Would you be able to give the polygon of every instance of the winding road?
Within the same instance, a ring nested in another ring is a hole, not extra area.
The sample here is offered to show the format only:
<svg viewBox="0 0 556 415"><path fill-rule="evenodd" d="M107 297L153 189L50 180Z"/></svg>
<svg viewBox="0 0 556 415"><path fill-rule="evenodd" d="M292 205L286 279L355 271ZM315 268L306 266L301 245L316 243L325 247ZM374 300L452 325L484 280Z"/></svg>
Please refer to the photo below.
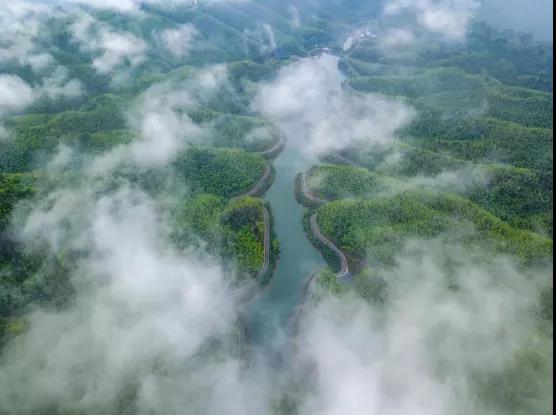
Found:
<svg viewBox="0 0 556 415"><path fill-rule="evenodd" d="M255 278L240 286L237 291L240 296L244 296L257 287L270 269L270 214L267 207L263 203L263 210L264 230L263 243L264 257L262 266ZM252 197L262 193L272 173L272 169L268 163L267 163L265 171L261 178L252 189L236 198L245 197Z"/></svg>
<svg viewBox="0 0 556 415"><path fill-rule="evenodd" d="M341 266L340 270L336 278L343 281L350 280L352 276L349 270L349 265L345 254L329 239L320 231L317 221L317 213L314 213L310 218L311 231L316 238L327 246L339 257ZM301 176L301 190L305 197L315 203L321 205L329 202L312 195L308 188L305 171Z"/></svg>
<svg viewBox="0 0 556 415"><path fill-rule="evenodd" d="M270 215L266 206L267 205L263 205L264 233L263 244L264 254L263 265L255 278L251 281L240 288L239 291L248 290L260 283L269 270L270 266ZM251 197L262 194L272 173L271 165L267 162L265 172L261 178L252 189L239 197L247 196ZM267 157L272 157L283 150L286 144L286 139L285 137L281 132L279 140L273 147L263 152L257 153Z"/></svg>
<svg viewBox="0 0 556 415"><path fill-rule="evenodd" d="M259 272L254 280L257 283L259 283L268 271L270 267L270 216L267 208L264 205L263 209L264 225L264 240L263 244L264 250L264 255L263 264Z"/></svg>
<svg viewBox="0 0 556 415"><path fill-rule="evenodd" d="M252 189L245 193L237 197L244 197L248 196L251 197L256 196L263 192L264 189L269 179L272 174L272 169L268 163L266 165L265 171L263 175L260 179L254 186Z"/></svg>
<svg viewBox="0 0 556 415"><path fill-rule="evenodd" d="M270 241L270 216L267 208L264 205L263 209L263 213L265 225L263 246L264 252L264 256L263 263L260 270L254 278L238 287L236 291L239 297L248 296L251 292L253 290L259 287L264 278L267 274L270 268L270 248L271 250Z"/></svg>
<svg viewBox="0 0 556 415"><path fill-rule="evenodd" d="M301 178L301 190L305 197L311 201L316 204L322 205L328 203L328 201L323 199L321 199L313 195L308 189L308 187L306 179L306 173L302 173Z"/></svg>
<svg viewBox="0 0 556 415"><path fill-rule="evenodd" d="M264 233L263 241L264 257L262 266L255 278L239 287L237 291L242 296L259 286L262 281L270 269L271 250L270 231L270 214L266 205L263 205ZM267 163L264 174L251 190L237 197L250 197L259 196L264 192L273 172L270 163ZM281 132L279 139L270 149L256 153L261 155L266 158L272 158L279 154L285 147L287 142L285 135Z"/></svg>
<svg viewBox="0 0 556 415"><path fill-rule="evenodd" d="M259 154L266 158L272 158L279 154L285 147L287 141L284 135L285 134L280 133L278 140L272 147L266 150L261 152L257 152L256 154Z"/></svg>
<svg viewBox="0 0 556 415"><path fill-rule="evenodd" d="M338 275L335 277L340 280L345 280L351 278L351 275L349 271L349 267L347 259L343 252L321 232L318 226L317 219L317 213L314 213L310 218L310 222L311 230L314 236L327 246L339 257L341 266Z"/></svg>
<svg viewBox="0 0 556 415"><path fill-rule="evenodd" d="M354 161L349 159L337 152L333 152L333 157L334 157L342 163L339 164L344 164L350 166L360 168L367 169L366 167Z"/></svg>
<svg viewBox="0 0 556 415"><path fill-rule="evenodd" d="M320 231L317 220L317 213L313 213L309 219L311 231L316 238L328 247L337 255L340 260L340 270L336 277L338 281L349 283L353 277L349 270L349 264L345 255L337 246ZM304 291L303 298L293 319L291 325L293 333L297 334L300 328L300 321L307 305L311 300L313 293L313 288L316 279L319 274L315 273L310 277L305 286ZM307 199L318 205L322 205L329 202L315 196L309 191L306 179L306 172L303 172L300 179L301 191Z"/></svg>
<svg viewBox="0 0 556 415"><path fill-rule="evenodd" d="M263 243L264 255L263 264L256 277L251 281L240 288L240 290L248 290L260 283L269 270L270 266L270 215L266 206L267 205L263 205L264 232ZM265 171L261 178L253 188L241 196L250 196L250 197L261 194L269 179L272 173L272 169L269 163L267 163ZM272 157L283 150L286 144L286 139L285 137L281 132L279 140L273 147L263 152L257 153L267 157Z"/></svg>

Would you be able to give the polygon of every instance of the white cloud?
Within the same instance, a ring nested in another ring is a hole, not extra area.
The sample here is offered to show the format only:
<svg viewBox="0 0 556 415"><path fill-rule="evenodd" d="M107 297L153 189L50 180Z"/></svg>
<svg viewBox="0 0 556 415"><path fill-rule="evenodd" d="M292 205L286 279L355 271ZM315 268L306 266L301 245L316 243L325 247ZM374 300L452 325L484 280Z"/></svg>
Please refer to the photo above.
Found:
<svg viewBox="0 0 556 415"><path fill-rule="evenodd" d="M290 15L290 24L293 28L297 28L301 27L301 16L300 12L298 8L292 5L288 6L288 12Z"/></svg>
<svg viewBox="0 0 556 415"><path fill-rule="evenodd" d="M128 61L131 66L135 66L144 60L144 54L146 47L143 41L131 34L127 33L103 32L101 35L99 47L102 51L102 54L93 60L93 66L101 73L110 73L118 66Z"/></svg>
<svg viewBox="0 0 556 415"><path fill-rule="evenodd" d="M185 82L155 84L136 101L128 114L129 125L137 132L138 140L93 161L78 187L57 189L37 204L25 223L22 235L27 244L45 242L55 256L62 252L77 262L70 275L78 293L71 307L60 311L35 311L29 318L29 330L18 338L0 359L0 412L15 414L39 413L50 410L68 413L114 413L122 410L127 398L135 405L124 409L133 414L225 414L235 415L272 413L276 381L283 373L270 368L246 369L234 351L235 308L227 277L215 261L201 252L178 252L167 240L168 223L155 200L126 184L107 193L104 185L113 168L125 163L140 167L164 167L189 139L202 133L184 112L197 107L200 96L213 94L226 80L225 69L216 66ZM309 393L302 395L301 415L369 414L442 415L449 413L488 413L469 388L474 374L503 367L528 342L537 339L531 311L538 291L534 280L503 258L484 266L455 255L463 264L456 273L445 273L441 247L421 242L419 259L401 255L396 269L386 272L391 300L383 310L353 298L327 299L315 307L303 324L299 352L291 361L309 370L301 374ZM343 89L336 58L328 56L291 65L281 71L277 80L261 86L254 107L285 129L291 142L310 157L355 144L389 146L396 131L412 118L412 110L396 100L374 95L360 95ZM73 28L84 46L95 55L95 68L108 74L127 62L138 64L145 53L145 45L127 49L137 39L91 20ZM78 96L82 87L59 67L39 84L31 86L15 75L0 75L0 113L21 111L38 97ZM454 187L463 183L460 171L414 180L418 185ZM96 1L88 5L136 11L136 1ZM67 164L73 154L63 147L50 166L55 170ZM226 350L217 356L206 353L215 339L224 341ZM43 59L31 49L21 62ZM433 23L430 30L446 32L444 24ZM458 281L458 291L447 285L450 277ZM534 379L550 387L550 372L547 379ZM287 359L283 371L294 370Z"/></svg>
<svg viewBox="0 0 556 415"><path fill-rule="evenodd" d="M0 373L0 408L14 414L36 412L53 405L64 410L110 413L127 391L134 402L133 413L181 414L185 406L190 413L243 415L253 413L269 415L276 396L280 397L283 376L290 374L305 387L295 391L301 415L364 415L377 412L387 415L506 414L489 408L476 393L473 382L512 365L520 351L532 349L541 353L541 359L550 359L550 340L540 338L534 310L541 286L551 281L550 270L527 272L506 258L493 258L487 262L476 262L465 248L434 242L415 241L398 256L396 268L381 271L388 285L387 302L381 306L371 305L351 295L325 299L306 309L296 349L279 372L264 359L261 366L245 368L230 349L219 355L201 352L213 339L225 339L234 330L234 304L221 269L200 252L178 253L165 240L165 222L154 201L141 192L125 187L97 199L97 190L86 185L77 190L62 191L36 208L34 221L44 227L26 229L27 237L36 241L65 229L63 245L88 254L80 258L74 279L79 294L73 308L59 312L37 312L30 316L30 328L5 354ZM549 395L551 372L548 365L533 381L539 393ZM448 258L456 259L455 268L446 266Z"/></svg>
<svg viewBox="0 0 556 415"><path fill-rule="evenodd" d="M351 35L347 37L343 44L342 48L344 52L349 50L353 47L355 43L355 38Z"/></svg>
<svg viewBox="0 0 556 415"><path fill-rule="evenodd" d="M53 73L43 79L41 86L37 88L37 93L41 96L45 96L51 99L68 98L73 98L81 96L83 93L83 85L79 80L73 79L68 79L68 70L60 66L55 69Z"/></svg>
<svg viewBox="0 0 556 415"><path fill-rule="evenodd" d="M159 167L164 165L190 142L198 139L201 135L201 130L189 117L185 111L196 108L199 102L203 97L210 96L227 80L227 72L224 66L216 66L202 71L196 76L186 81L178 82L165 82L153 85L140 96L128 113L128 125L136 131L138 136L137 140L128 145L118 147L97 159L91 164L89 174L103 176L109 171L123 163L129 163L143 167Z"/></svg>
<svg viewBox="0 0 556 415"><path fill-rule="evenodd" d="M30 85L18 76L9 74L0 74L0 121L6 116L23 111L37 100L45 97L50 99L69 98L74 98L82 95L82 83L75 79L67 80L67 71L62 67L57 67L54 72L42 80L42 84L34 87ZM0 139L4 139L8 137L9 133L2 123L0 122Z"/></svg>
<svg viewBox="0 0 556 415"><path fill-rule="evenodd" d="M517 0L481 0L480 18L487 21L488 23L504 29L509 29L520 32L532 33L540 40L553 41L553 0L531 0L527 1Z"/></svg>
<svg viewBox="0 0 556 415"><path fill-rule="evenodd" d="M93 66L99 73L108 74L125 65L135 66L144 61L147 45L143 40L128 32L122 32L116 31L105 23L96 21L90 14L81 13L76 21L72 24L71 29L74 40L78 42L83 51L93 54Z"/></svg>
<svg viewBox="0 0 556 415"><path fill-rule="evenodd" d="M392 16L404 13L414 14L419 25L423 28L431 32L442 36L447 40L464 40L470 21L478 10L480 5L479 0L388 0L384 9L385 16Z"/></svg>
<svg viewBox="0 0 556 415"><path fill-rule="evenodd" d="M4 2L0 8L0 41L0 63L16 62L20 65L30 65L35 71L39 71L45 68L53 62L52 56L47 52L41 51L37 44L39 37L39 33L41 26L44 22L45 18L51 15L52 11L50 7L46 5L22 0Z"/></svg>
<svg viewBox="0 0 556 415"><path fill-rule="evenodd" d="M404 185L411 187L420 187L422 186L442 191L453 192L463 194L471 189L484 187L489 184L490 178L488 170L482 165L470 165L457 169L443 171L437 175L431 176L418 176L404 180Z"/></svg>
<svg viewBox="0 0 556 415"><path fill-rule="evenodd" d="M187 55L192 45L194 39L198 34L198 32L192 24L186 24L174 29L166 29L162 31L160 35L164 46L170 53L179 58Z"/></svg>
<svg viewBox="0 0 556 415"><path fill-rule="evenodd" d="M277 49L277 44L274 31L270 25L268 24L264 24L263 27L266 34L269 50L273 51Z"/></svg>
<svg viewBox="0 0 556 415"><path fill-rule="evenodd" d="M328 298L309 311L301 328L301 338L298 347L302 355L300 366L313 368L308 382L312 387L301 411L303 415L335 415L339 414L362 415L378 413L387 415L506 414L506 409L489 406L484 397L502 384L488 390L476 382L501 374L504 369L513 366L520 352L535 350L550 362L551 339L540 340L535 315L531 312L537 304L541 287L551 281L551 270L527 273L506 258L495 258L488 264L472 261L468 249L442 246L442 242L417 241L407 247L415 256L400 253L396 269L381 272L388 286L388 301L382 306L373 306L350 295L339 298ZM551 366L539 371L527 390L538 394L528 398L546 400L543 404L537 402L540 414L550 400L544 393L551 393ZM448 257L459 264L450 271L446 267Z"/></svg>
<svg viewBox="0 0 556 415"><path fill-rule="evenodd" d="M77 181L68 187L57 188L37 202L21 226L20 238L30 249L36 247L55 256L61 251L81 253L70 261L71 280L77 295L69 308L58 311L37 311L28 316L29 329L11 344L0 357L0 412L23 414L40 412L53 407L65 412L112 413L120 411L122 403L133 401L130 411L137 414L161 413L181 415L185 408L192 413L242 415L246 413L266 414L268 403L265 388L258 378L246 379L243 365L240 359L234 293L229 286L233 278L225 274L216 261L201 251L178 251L168 240L169 225L158 201L126 183L113 187L110 168L91 175L88 162L82 171L71 172ZM217 65L186 81L154 85L140 97L128 115L130 125L138 131L138 141L111 151L111 169L122 163L138 166L164 166L185 144L184 137L199 131L183 112L211 96L226 80L226 68ZM73 156L68 148L62 148L49 167L57 174ZM103 155L89 163L103 165Z"/></svg>
<svg viewBox="0 0 556 415"><path fill-rule="evenodd" d="M352 31L347 35L345 40L343 43L343 50L346 51L350 50L353 47L360 42L372 40L376 39L379 35L379 30L377 26L377 22L373 20L367 24Z"/></svg>
<svg viewBox="0 0 556 415"><path fill-rule="evenodd" d="M8 135L8 131L2 122L2 119L11 113L21 111L33 103L36 97L32 88L22 79L16 75L12 75L0 74L0 141L4 140Z"/></svg>
<svg viewBox="0 0 556 415"><path fill-rule="evenodd" d="M412 119L413 111L401 102L378 95L362 95L346 91L342 86L342 78L337 66L339 59L328 55L313 59L308 59L283 68L276 80L261 87L254 103L254 108L275 122L288 133L289 140L296 145L308 156L321 155L329 151L339 150L354 144L360 144L370 146L389 146L393 141L395 132Z"/></svg>
<svg viewBox="0 0 556 415"><path fill-rule="evenodd" d="M59 0L60 3L73 3L95 8L113 10L121 12L134 13L139 13L142 4L148 4L160 6L168 8L181 7L190 7L194 6L195 2L194 0ZM197 4L201 5L210 4L222 4L227 3L232 4L245 3L251 0L197 0Z"/></svg>
<svg viewBox="0 0 556 415"><path fill-rule="evenodd" d="M238 400L241 395L238 357L230 353L225 361L219 362L205 353L199 362L195 356L215 338L230 343L225 347L234 348L235 344L233 297L228 291L225 276L217 264L200 253L183 254L173 250L165 238L165 224L155 203L144 194L126 187L98 198L92 182L79 189L66 190L53 196L54 204L40 204L29 220L42 226L34 227L28 222L26 237L36 240L66 228L64 247L88 252L78 263L72 279L77 291L76 301L69 310L57 312L37 312L29 316L30 329L5 352L0 373L0 410L13 414L39 412L53 405L64 410L111 413L131 386L139 406L135 413L147 413L154 408L164 414L177 414L185 402L204 408L217 407L217 402L210 397L226 389L236 388ZM228 400L226 404L251 406ZM200 413L221 413L202 409Z"/></svg>
<svg viewBox="0 0 556 415"><path fill-rule="evenodd" d="M393 28L386 31L380 40L383 47L400 47L413 45L416 39L414 33L407 29L403 28Z"/></svg>
<svg viewBox="0 0 556 415"><path fill-rule="evenodd" d="M139 10L139 4L140 4L138 0L67 0L68 3L72 3L81 4L90 7L102 9L110 9L122 12L134 12Z"/></svg>
<svg viewBox="0 0 556 415"><path fill-rule="evenodd" d="M21 111L32 103L35 98L35 94L31 86L21 79L19 76L15 75L0 74L0 115L3 113Z"/></svg>
<svg viewBox="0 0 556 415"><path fill-rule="evenodd" d="M268 54L276 50L278 45L277 44L276 38L274 30L271 25L264 23L259 25L254 29L243 29L244 42L254 42L258 44L259 53L264 54Z"/></svg>

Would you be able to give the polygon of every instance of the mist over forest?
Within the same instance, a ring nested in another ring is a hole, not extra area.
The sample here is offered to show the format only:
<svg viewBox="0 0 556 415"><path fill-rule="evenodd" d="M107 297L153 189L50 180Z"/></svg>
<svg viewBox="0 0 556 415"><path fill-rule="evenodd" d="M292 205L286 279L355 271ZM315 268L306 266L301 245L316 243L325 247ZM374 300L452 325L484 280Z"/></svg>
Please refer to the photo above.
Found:
<svg viewBox="0 0 556 415"><path fill-rule="evenodd" d="M541 415L553 413L553 5L550 1L440 0L6 0L0 3L0 415L339 415Z"/></svg>

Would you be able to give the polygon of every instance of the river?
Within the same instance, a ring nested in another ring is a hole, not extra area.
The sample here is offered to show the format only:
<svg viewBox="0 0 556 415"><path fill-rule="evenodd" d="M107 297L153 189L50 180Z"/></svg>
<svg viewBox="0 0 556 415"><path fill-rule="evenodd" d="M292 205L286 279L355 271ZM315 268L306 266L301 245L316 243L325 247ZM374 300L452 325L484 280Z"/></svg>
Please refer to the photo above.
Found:
<svg viewBox="0 0 556 415"><path fill-rule="evenodd" d="M290 142L274 162L276 173L275 181L264 198L271 203L274 216L275 229L281 250L280 259L269 286L248 305L248 326L250 347L269 352L273 351L280 354L290 333L290 322L302 300L304 285L312 274L327 266L321 255L311 244L305 234L302 221L305 209L295 200L295 178L297 174L307 168L310 163L294 145Z"/></svg>

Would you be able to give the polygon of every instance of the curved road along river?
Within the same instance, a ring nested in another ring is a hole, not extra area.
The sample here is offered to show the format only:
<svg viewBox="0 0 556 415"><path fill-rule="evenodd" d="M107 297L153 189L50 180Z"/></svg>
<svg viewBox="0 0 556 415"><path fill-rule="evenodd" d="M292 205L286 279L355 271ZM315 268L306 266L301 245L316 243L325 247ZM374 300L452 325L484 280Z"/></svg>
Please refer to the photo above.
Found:
<svg viewBox="0 0 556 415"><path fill-rule="evenodd" d="M259 289L261 286L262 281L270 268L270 257L271 253L270 251L271 247L270 242L270 215L266 206L263 207L264 227L264 243L263 241L264 255L263 264L255 278L237 288L237 294L239 298L247 298Z"/></svg>
<svg viewBox="0 0 556 415"><path fill-rule="evenodd" d="M338 279L342 280L350 277L349 266L347 259L344 253L319 230L317 219L317 213L314 213L310 218L310 224L313 235L332 250L337 255L340 260L341 268L337 276ZM322 205L328 202L315 196L309 191L306 178L306 171L301 176L301 190L307 199L317 204Z"/></svg>
<svg viewBox="0 0 556 415"><path fill-rule="evenodd" d="M305 234L303 224L304 208L298 204L295 195L295 179L297 172L304 171L310 164L296 147L287 144L284 150L274 162L277 177L264 198L272 205L276 233L281 246L280 259L270 284L262 293L246 305L245 313L248 326L250 346L265 352L275 352L279 354L288 340L290 323L303 299L303 290L308 278L322 268L326 267L326 263L319 252L312 245Z"/></svg>
<svg viewBox="0 0 556 415"><path fill-rule="evenodd" d="M263 206L264 232L263 243L264 257L262 266L256 277L238 288L238 294L240 298L250 294L258 288L264 277L268 272L270 267L271 246L270 243L270 215L266 206ZM247 192L237 197L251 197L259 195L264 191L272 174L272 168L269 162L267 163L263 175L255 185ZM286 142L285 138L281 134L279 141L270 149L264 152L258 153L264 156L266 153L270 154L274 154L279 151L284 147Z"/></svg>
<svg viewBox="0 0 556 415"><path fill-rule="evenodd" d="M308 189L308 187L306 178L306 174L305 172L301 174L301 190L305 197L314 203L318 205L320 205L328 203L328 201L323 199L321 199L313 195Z"/></svg>
<svg viewBox="0 0 556 415"><path fill-rule="evenodd" d="M239 197L242 197L247 196L251 196L251 197L259 195L264 189L267 184L267 182L272 174L272 169L268 163L266 165L265 171L263 175L259 181L257 182L253 188L244 194Z"/></svg>
<svg viewBox="0 0 556 415"><path fill-rule="evenodd" d="M343 252L332 243L327 237L323 235L318 226L317 219L317 213L314 213L310 218L311 230L315 237L319 239L323 243L326 245L340 258L341 268L337 276L337 278L341 280L349 276L349 268L347 259Z"/></svg>
<svg viewBox="0 0 556 415"><path fill-rule="evenodd" d="M287 141L283 133L280 133L279 137L276 143L272 147L267 150L256 153L259 154L266 158L271 158L279 154L285 147Z"/></svg>
<svg viewBox="0 0 556 415"><path fill-rule="evenodd" d="M268 271L270 267L270 215L266 206L263 206L264 233L263 240L264 257L262 266L256 277L250 281L240 286L237 291L239 297L243 297L249 294L256 289L263 278ZM248 191L234 198L235 199L243 197L253 197L259 195L267 185L268 179L269 181L272 174L272 169L269 163L267 163L264 174L255 185Z"/></svg>
<svg viewBox="0 0 556 415"><path fill-rule="evenodd" d="M255 280L258 283L264 276L268 272L270 265L270 219L268 210L265 205L263 209L264 225L264 257L263 264Z"/></svg>

